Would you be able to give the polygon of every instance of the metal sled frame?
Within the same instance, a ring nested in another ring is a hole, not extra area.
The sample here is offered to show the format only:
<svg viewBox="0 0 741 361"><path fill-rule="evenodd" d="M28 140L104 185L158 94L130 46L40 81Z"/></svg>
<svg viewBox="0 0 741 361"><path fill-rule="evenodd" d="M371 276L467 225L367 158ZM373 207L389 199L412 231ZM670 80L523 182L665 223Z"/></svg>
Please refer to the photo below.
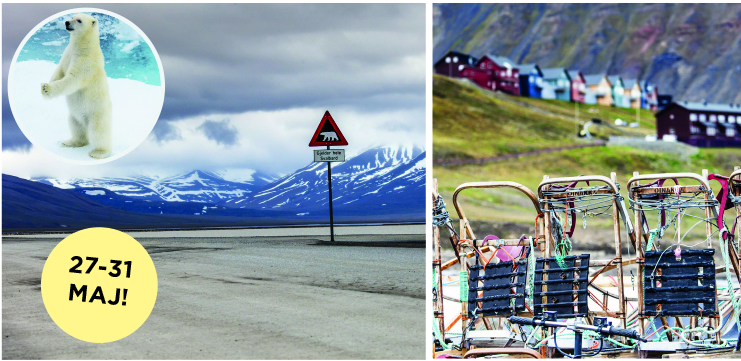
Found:
<svg viewBox="0 0 741 361"><path fill-rule="evenodd" d="M535 232L542 234L543 222L537 219L542 217L537 197L530 189L518 183L505 181L495 181L493 182L472 182L462 184L455 189L452 199L453 203L460 220L460 238L474 241L476 237L462 208L459 198L461 192L468 189L478 189L511 188L519 191L529 198L535 210L537 224L540 229ZM440 259L441 255L440 231L438 227L433 227L434 256L433 265L439 274L444 270L458 264L460 270L470 276L470 266L468 259L476 256L474 251L464 251L462 246L457 251L458 257L443 263ZM442 292L442 277L438 277L437 283L438 293L434 303L434 308L437 319L433 321L437 323L441 333L446 329L443 317L443 299L461 303L460 315L454 322L460 321L460 329L465 333L470 326L469 311L468 303L451 297L444 296ZM476 245L481 253L487 253L491 255L498 250L497 246L530 246L529 240L511 239L501 239L486 241L476 240ZM481 356L485 354L500 354L507 349L511 355L524 354L534 357L538 354L528 349L513 348L502 349L476 349L479 350L467 356ZM482 316L476 318L489 330L498 329L505 329L503 321L506 321L506 316ZM533 243L535 248L542 248L544 244L543 238L538 238L536 233ZM434 179L433 201L438 200L437 183ZM529 311L517 313L527 317L533 317ZM464 349L451 354L464 354L469 350ZM512 326L511 331L519 332ZM453 323L446 328L451 329ZM533 248L530 252L536 252Z"/></svg>
<svg viewBox="0 0 741 361"><path fill-rule="evenodd" d="M620 220L621 209L625 212L624 205L618 203L620 193L616 179L616 173L612 172L610 178L603 176L583 176L556 178L550 178L546 174L538 187L538 198L546 202L541 202L545 214L550 208L549 203L556 202L561 198L565 203L570 198L578 196L597 194L611 195L615 197L611 203L613 219L615 252L614 258L609 260L590 260L588 265L590 270L589 281L587 289L590 296L599 299L606 308L602 310L589 311L586 317L586 321L591 324L594 316L615 318L619 320L617 327L626 328L626 311L627 301L623 288L623 266L635 262L630 260L623 261L622 252L622 242ZM613 269L617 269L617 295L593 283L601 273ZM579 184L589 182L607 185L606 189L595 191L581 191L577 188L567 189L561 193L546 195L545 192L549 193L553 192L553 186L558 185L570 184L575 182ZM545 216L545 223L546 247L545 251L546 257L554 257L556 245L551 229L551 217ZM618 312L611 312L606 309L610 299L617 299L619 306ZM623 214L623 220L629 235L633 227L628 216ZM578 250L572 250L571 255L579 255ZM631 352L627 348L625 352Z"/></svg>
<svg viewBox="0 0 741 361"><path fill-rule="evenodd" d="M730 193L736 197L741 198L741 167L736 166L734 172L730 176ZM741 252L739 252L739 247L741 247L741 229L736 228L736 241L737 245L736 252L738 256L739 262L736 263L741 263ZM741 202L733 204L736 211L736 218L733 223L741 223Z"/></svg>
<svg viewBox="0 0 741 361"><path fill-rule="evenodd" d="M633 188L639 186L641 181L648 181L680 179L697 181L697 185L679 186L679 194L692 194L704 189L712 189L709 184L708 174L707 170L703 170L702 175L691 173L671 173L640 175L636 171L626 185L631 200L635 201L640 194L674 194L678 190L673 186ZM636 249L636 259L639 275L637 289L644 290L644 283L643 275L646 268L645 262L646 250L644 246L648 244L649 230L643 222L644 212L640 205L636 205L634 209L636 226L634 228L634 239L646 241L633 244ZM723 317L734 311L732 307L718 307L718 292L715 288L715 307L716 315L707 317L706 324L700 325L698 316L690 316L690 327L710 327L718 330L715 334L715 342L720 343L722 333L732 322L727 322L722 329L717 329ZM644 293L638 292L638 305L634 312L628 317L629 321L637 318L639 331L643 335L645 335L646 326L645 322L646 316ZM729 241L729 253L735 273L738 279L738 259L735 251ZM705 222L708 249L714 249L712 238L713 231L711 223ZM712 219L713 215L717 218L718 211L717 206L707 206L697 208L704 208L705 218ZM704 201L713 200L712 191L703 195ZM668 327L667 317L658 317L663 325ZM682 320L677 316L674 324L682 327ZM716 267L715 272L725 271L724 267ZM652 246L652 250L660 250L656 243ZM671 334L668 334L670 342L672 339ZM640 356L645 357L645 353Z"/></svg>

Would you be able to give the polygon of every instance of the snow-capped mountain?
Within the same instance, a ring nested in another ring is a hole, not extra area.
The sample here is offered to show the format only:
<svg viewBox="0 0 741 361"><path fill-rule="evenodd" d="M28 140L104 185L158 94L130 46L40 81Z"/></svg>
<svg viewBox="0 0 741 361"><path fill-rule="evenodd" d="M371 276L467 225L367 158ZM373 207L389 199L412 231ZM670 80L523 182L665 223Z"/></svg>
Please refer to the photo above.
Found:
<svg viewBox="0 0 741 361"><path fill-rule="evenodd" d="M37 178L32 180L65 189L102 188L121 196L130 197L134 199L153 201L216 203L235 197L242 197L259 188L271 182L276 177L261 173L253 173L252 177L239 181L229 181L215 173L195 170L188 173L159 179L145 176L121 178L113 178L71 179L63 180L51 178Z"/></svg>
<svg viewBox="0 0 741 361"><path fill-rule="evenodd" d="M266 174L237 170L215 173L196 170L182 175L163 178L146 177L80 179L64 180L49 178L33 179L38 182L64 189L70 189L100 204L131 212L177 215L242 217L276 215L300 222L317 222L328 218L328 184L326 163L312 163L278 180ZM417 147L376 147L368 150L341 163L333 163L332 170L333 203L335 218L355 222L404 222L424 220L426 170L424 149Z"/></svg>
<svg viewBox="0 0 741 361"><path fill-rule="evenodd" d="M370 149L342 163L333 163L332 172L333 206L338 209L364 209L370 212L379 211L385 208L391 211L420 206L423 213L425 189L425 151L418 147L379 147ZM327 163L313 163L243 197L230 199L220 204L232 207L257 209L294 210L307 214L313 211L326 212L328 201Z"/></svg>

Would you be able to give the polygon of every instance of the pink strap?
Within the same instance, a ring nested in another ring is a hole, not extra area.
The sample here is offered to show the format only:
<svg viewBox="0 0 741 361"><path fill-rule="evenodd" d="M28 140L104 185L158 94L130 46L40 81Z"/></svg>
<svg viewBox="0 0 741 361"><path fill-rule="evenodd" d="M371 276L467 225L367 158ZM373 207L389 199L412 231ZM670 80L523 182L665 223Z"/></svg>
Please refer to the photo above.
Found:
<svg viewBox="0 0 741 361"><path fill-rule="evenodd" d="M726 207L726 202L728 198L729 190L729 184L728 182L729 178L715 174L711 174L708 178L710 180L714 180L718 181L721 185L721 192L718 194L717 199L720 204L718 215L717 225L719 230L724 228L725 224L723 218ZM722 234L724 241L727 237L728 233L724 233Z"/></svg>

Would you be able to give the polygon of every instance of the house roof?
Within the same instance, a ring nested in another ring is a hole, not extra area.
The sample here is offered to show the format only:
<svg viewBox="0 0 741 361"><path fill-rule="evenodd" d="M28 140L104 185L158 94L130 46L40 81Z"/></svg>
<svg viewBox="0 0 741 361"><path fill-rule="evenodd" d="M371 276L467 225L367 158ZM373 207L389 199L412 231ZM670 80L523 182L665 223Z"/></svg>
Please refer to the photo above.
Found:
<svg viewBox="0 0 741 361"><path fill-rule="evenodd" d="M741 113L741 105L735 104L722 104L712 103L690 102L680 101L674 103L685 108L689 110L702 111L732 112Z"/></svg>
<svg viewBox="0 0 741 361"><path fill-rule="evenodd" d="M559 78L565 73L570 80L570 76L568 73L565 68L548 68L546 69L542 69L543 77L545 79L555 79Z"/></svg>
<svg viewBox="0 0 741 361"><path fill-rule="evenodd" d="M449 51L438 60L434 65L436 66L445 61L445 58L449 56L457 56L462 59L464 58L467 59L473 59L473 61L468 63L473 66L476 62L478 60L474 57L468 54L462 53L455 51Z"/></svg>
<svg viewBox="0 0 741 361"><path fill-rule="evenodd" d="M641 88L646 91L651 92L653 92L656 88L655 84L651 83L649 83L646 81L642 81L641 84Z"/></svg>
<svg viewBox="0 0 741 361"><path fill-rule="evenodd" d="M638 82L638 80L634 78L630 79L623 79L623 83L625 88L633 88L637 82L640 88L640 82Z"/></svg>
<svg viewBox="0 0 741 361"><path fill-rule="evenodd" d="M523 64L521 65L516 65L517 69L518 68L521 75L526 75L532 72L533 69L536 69L538 73L542 76L543 75L542 71L538 65L536 64Z"/></svg>
<svg viewBox="0 0 741 361"><path fill-rule="evenodd" d="M588 75L584 75L584 77L586 85L596 85L600 83L605 76L605 74L592 74Z"/></svg>
<svg viewBox="0 0 741 361"><path fill-rule="evenodd" d="M725 104L709 103L691 102L681 101L677 101L668 105L663 109L656 113L657 115L666 111L674 105L679 106L691 111L712 111L719 112L734 113L741 114L741 104Z"/></svg>
<svg viewBox="0 0 741 361"><path fill-rule="evenodd" d="M578 70L568 70L569 77L573 80L573 79L578 78L580 77L580 73L583 78L583 74Z"/></svg>
<svg viewBox="0 0 741 361"><path fill-rule="evenodd" d="M506 57L497 56L492 54L485 54L480 58L487 57L499 65L504 67L511 68L517 68L517 64L513 61L510 59Z"/></svg>
<svg viewBox="0 0 741 361"><path fill-rule="evenodd" d="M613 76L608 76L608 78L610 82L613 86L618 84L619 83L623 85L624 87L624 83L619 75L611 75Z"/></svg>

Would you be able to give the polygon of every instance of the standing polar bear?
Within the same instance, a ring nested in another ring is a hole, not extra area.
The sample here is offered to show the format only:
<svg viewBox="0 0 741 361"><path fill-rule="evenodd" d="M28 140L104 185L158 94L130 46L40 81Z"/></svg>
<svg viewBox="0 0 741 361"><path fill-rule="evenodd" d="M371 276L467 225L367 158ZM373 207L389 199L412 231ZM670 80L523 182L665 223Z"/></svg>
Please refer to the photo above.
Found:
<svg viewBox="0 0 741 361"><path fill-rule="evenodd" d="M71 20L65 22L66 29L70 34L70 42L63 54L60 62L53 74L49 83L42 84L41 89L42 95L47 98L53 98L62 95L66 96L69 112L69 125L72 135L70 139L62 142L63 147L82 147L92 143L93 149L89 153L90 157L100 159L108 157L111 153L112 123L112 108L106 74L104 68L104 58L100 46L98 20L86 14L76 13Z"/></svg>

